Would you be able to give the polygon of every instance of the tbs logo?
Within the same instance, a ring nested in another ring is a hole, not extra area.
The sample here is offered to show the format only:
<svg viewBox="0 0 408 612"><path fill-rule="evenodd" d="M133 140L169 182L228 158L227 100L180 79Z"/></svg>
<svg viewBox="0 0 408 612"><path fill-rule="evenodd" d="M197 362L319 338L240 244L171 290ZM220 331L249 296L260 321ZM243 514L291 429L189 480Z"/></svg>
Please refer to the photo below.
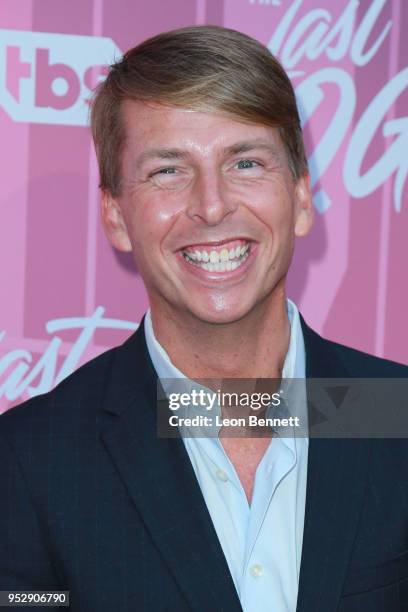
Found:
<svg viewBox="0 0 408 612"><path fill-rule="evenodd" d="M14 121L83 126L88 122L88 101L92 90L106 75L108 65L118 60L122 53L110 38L56 34L11 30L0 30L0 104Z"/></svg>

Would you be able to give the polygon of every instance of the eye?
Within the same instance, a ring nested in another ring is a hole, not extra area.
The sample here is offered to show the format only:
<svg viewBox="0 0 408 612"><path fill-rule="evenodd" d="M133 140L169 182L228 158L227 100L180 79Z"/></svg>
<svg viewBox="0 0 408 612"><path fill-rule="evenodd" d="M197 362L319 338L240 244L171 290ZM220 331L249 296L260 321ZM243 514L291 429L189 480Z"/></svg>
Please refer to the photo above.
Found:
<svg viewBox="0 0 408 612"><path fill-rule="evenodd" d="M171 190L177 190L183 188L189 184L191 177L191 173L186 167L176 167L170 166L156 169L149 174L149 179L152 184L160 188Z"/></svg>
<svg viewBox="0 0 408 612"><path fill-rule="evenodd" d="M239 169L252 169L259 166L260 164L254 160L246 159L244 159L239 161L234 165Z"/></svg>
<svg viewBox="0 0 408 612"><path fill-rule="evenodd" d="M152 172L152 176L160 174L168 175L177 173L176 172L176 168L172 167L165 167L167 168L163 168L153 173Z"/></svg>

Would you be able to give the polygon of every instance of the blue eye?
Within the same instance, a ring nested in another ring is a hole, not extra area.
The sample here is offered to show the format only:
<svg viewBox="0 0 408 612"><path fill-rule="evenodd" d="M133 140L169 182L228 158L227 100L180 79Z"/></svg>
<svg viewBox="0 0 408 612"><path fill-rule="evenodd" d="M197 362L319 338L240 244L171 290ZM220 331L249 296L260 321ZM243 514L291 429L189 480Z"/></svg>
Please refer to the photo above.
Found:
<svg viewBox="0 0 408 612"><path fill-rule="evenodd" d="M241 160L235 165L239 168L237 169L251 169L259 164L253 160L248 160L244 159L246 160Z"/></svg>
<svg viewBox="0 0 408 612"><path fill-rule="evenodd" d="M158 171L157 173L160 174L175 174L176 171L174 167L167 167L169 168L164 168Z"/></svg>

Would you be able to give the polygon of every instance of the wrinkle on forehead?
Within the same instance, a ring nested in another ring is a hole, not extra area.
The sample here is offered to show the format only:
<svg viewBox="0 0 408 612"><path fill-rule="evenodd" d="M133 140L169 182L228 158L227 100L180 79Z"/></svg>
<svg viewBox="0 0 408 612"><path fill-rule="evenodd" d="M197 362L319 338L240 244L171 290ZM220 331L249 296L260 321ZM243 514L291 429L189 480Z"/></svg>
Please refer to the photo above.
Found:
<svg viewBox="0 0 408 612"><path fill-rule="evenodd" d="M194 150L201 154L205 158L212 153L212 149L218 150L221 157L226 157L254 151L255 150L263 150L269 153L278 161L281 157L278 149L273 143L263 139L243 140L228 146L218 147L218 142L216 141L204 147L191 140L186 142L186 148L153 147L144 151L138 158L138 163L141 164L151 159L166 160L184 160L190 156L190 150Z"/></svg>
<svg viewBox="0 0 408 612"><path fill-rule="evenodd" d="M139 150L134 152L138 165L152 159L183 160L195 154L204 159L213 156L225 156L249 152L256 149L261 149L270 153L277 162L282 161L282 145L277 128L260 124L251 124L219 114L157 104L131 101L125 101L123 106L126 131L126 140L128 144L133 141Z"/></svg>

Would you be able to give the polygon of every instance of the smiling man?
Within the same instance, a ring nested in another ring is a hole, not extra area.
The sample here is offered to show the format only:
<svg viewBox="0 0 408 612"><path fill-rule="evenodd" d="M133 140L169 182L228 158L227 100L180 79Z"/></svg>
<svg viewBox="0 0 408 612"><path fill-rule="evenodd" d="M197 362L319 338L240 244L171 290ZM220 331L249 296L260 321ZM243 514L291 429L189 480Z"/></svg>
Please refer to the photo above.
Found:
<svg viewBox="0 0 408 612"><path fill-rule="evenodd" d="M132 253L148 292L150 307L136 333L126 343L87 364L45 396L35 398L1 417L1 447L0 590L70 590L71 610L91 612L137 611L256 612L400 612L408 610L408 498L405 477L396 485L395 474L407 474L408 454L405 440L317 439L267 430L267 435L226 436L222 426L214 436L157 437L157 380L301 380L300 393L306 393L305 377L406 377L408 369L322 339L308 327L284 290L296 238L310 233L313 217L310 184L295 96L288 77L276 59L260 43L240 33L216 27L195 27L162 34L132 49L115 65L97 91L92 110L92 126L100 170L102 224L113 247ZM300 417L307 426L311 414L304 402Z"/></svg>
<svg viewBox="0 0 408 612"><path fill-rule="evenodd" d="M173 347L173 363L189 376L227 376L270 377L280 374L289 339L289 323L286 310L284 283L292 255L295 235L305 235L311 226L312 209L308 174L294 179L278 128L244 122L220 112L203 112L151 102L125 101L122 110L127 144L123 150L120 194L104 190L102 216L110 240L116 248L133 252L148 291L154 331L164 348ZM197 354L197 343L204 349Z"/></svg>

